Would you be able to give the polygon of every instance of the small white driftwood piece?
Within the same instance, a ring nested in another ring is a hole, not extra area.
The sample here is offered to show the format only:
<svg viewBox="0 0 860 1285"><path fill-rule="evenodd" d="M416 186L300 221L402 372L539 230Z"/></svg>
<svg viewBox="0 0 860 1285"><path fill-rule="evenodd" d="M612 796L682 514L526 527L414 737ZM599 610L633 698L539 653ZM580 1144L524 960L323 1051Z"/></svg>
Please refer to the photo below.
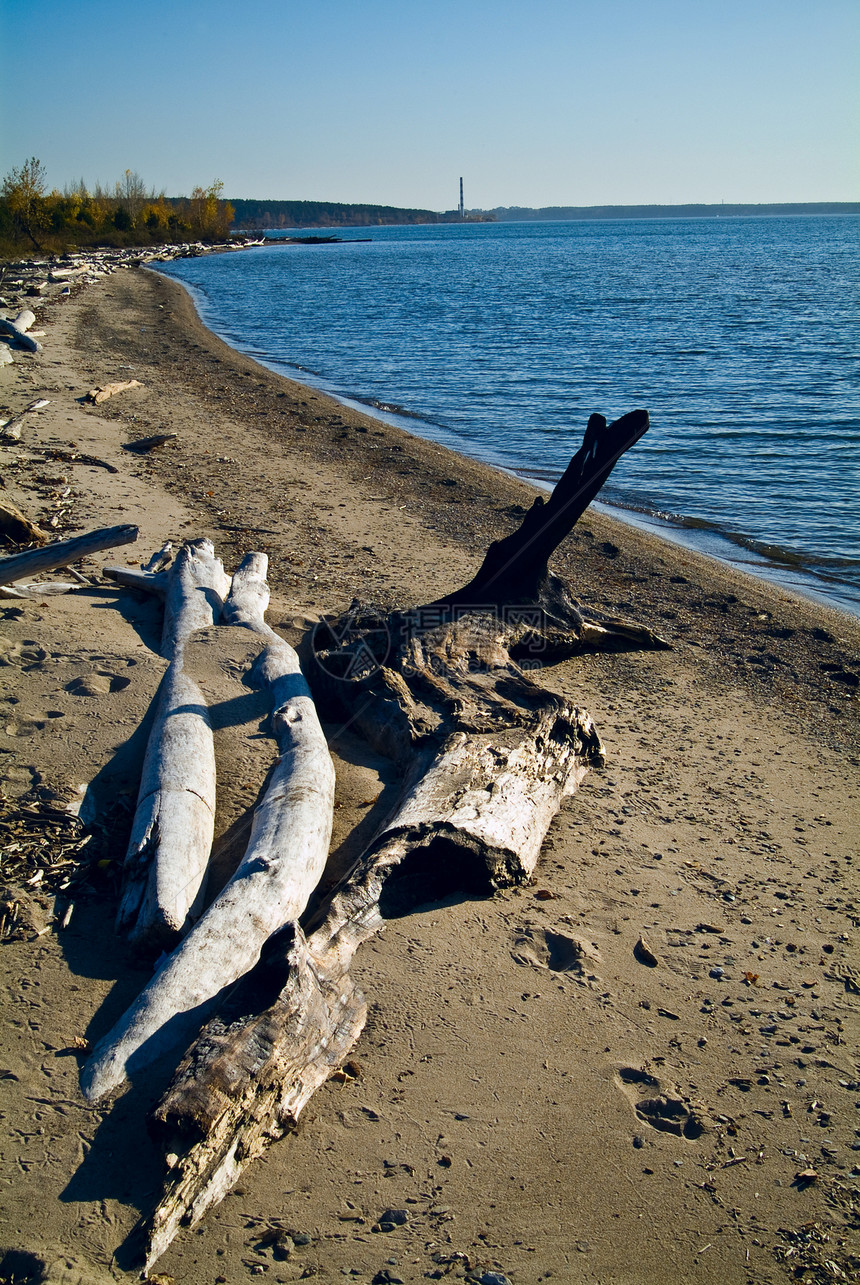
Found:
<svg viewBox="0 0 860 1285"><path fill-rule="evenodd" d="M0 319L0 334L12 339L16 346L32 353L38 353L42 351L42 346L32 337L26 333L37 320L31 310L23 309L13 320L5 319Z"/></svg>
<svg viewBox="0 0 860 1285"><path fill-rule="evenodd" d="M184 544L168 572L137 573L136 584L164 596L166 610L160 651L170 662L159 690L154 721L147 748L133 826L124 867L124 889L116 922L136 947L156 951L170 948L199 912L214 829L215 801L215 761L212 729L205 700L196 683L184 672L184 646L194 632L217 623L230 582L209 540Z"/></svg>
<svg viewBox="0 0 860 1285"><path fill-rule="evenodd" d="M47 407L50 403L49 399L40 398L33 401L17 414L0 424L0 437L6 440L19 440L24 420L27 415L41 410Z"/></svg>
<svg viewBox="0 0 860 1285"><path fill-rule="evenodd" d="M84 1093L91 1102L116 1089L127 1076L178 1044L189 1042L211 1010L213 1001L257 963L264 943L285 924L298 921L324 870L331 836L335 782L333 765L311 695L294 649L265 625L263 617L268 600L265 554L248 554L237 572L222 616L225 623L250 628L268 643L255 664L255 679L269 688L273 699L272 728L280 754L265 794L254 815L248 847L233 877L119 1022L97 1046L81 1077Z"/></svg>

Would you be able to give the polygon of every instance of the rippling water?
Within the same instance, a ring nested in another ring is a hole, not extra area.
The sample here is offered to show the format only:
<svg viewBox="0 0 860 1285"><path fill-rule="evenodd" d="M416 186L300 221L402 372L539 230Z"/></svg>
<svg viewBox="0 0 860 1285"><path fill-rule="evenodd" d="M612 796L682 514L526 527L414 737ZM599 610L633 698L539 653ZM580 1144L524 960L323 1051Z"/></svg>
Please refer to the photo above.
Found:
<svg viewBox="0 0 860 1285"><path fill-rule="evenodd" d="M592 410L614 417L639 405L651 411L652 430L618 465L601 498L705 550L860 614L860 375L858 371L860 218L801 217L505 224L339 230L346 244L251 249L243 253L177 261L164 269L190 287L205 323L232 344L285 374L408 418L408 428L493 463L550 484L562 473Z"/></svg>

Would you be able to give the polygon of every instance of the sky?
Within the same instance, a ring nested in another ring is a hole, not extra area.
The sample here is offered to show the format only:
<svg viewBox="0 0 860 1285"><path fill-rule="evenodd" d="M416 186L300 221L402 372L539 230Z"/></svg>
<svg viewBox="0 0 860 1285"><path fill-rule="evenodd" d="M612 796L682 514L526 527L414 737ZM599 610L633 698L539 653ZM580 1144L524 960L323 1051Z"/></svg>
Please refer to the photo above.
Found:
<svg viewBox="0 0 860 1285"><path fill-rule="evenodd" d="M220 179L226 196L359 202L441 210L455 208L463 175L466 207L860 200L860 4L851 0L318 0L256 0L250 5L203 0L0 0L0 176L33 155L45 165L49 187L112 185L131 169L153 190L179 196Z"/></svg>

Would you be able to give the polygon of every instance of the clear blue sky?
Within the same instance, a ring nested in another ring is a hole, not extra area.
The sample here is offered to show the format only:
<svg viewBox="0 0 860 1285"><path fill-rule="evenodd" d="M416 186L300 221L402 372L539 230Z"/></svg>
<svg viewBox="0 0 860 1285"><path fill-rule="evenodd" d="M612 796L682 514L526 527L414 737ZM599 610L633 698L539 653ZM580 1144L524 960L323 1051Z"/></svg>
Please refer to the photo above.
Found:
<svg viewBox="0 0 860 1285"><path fill-rule="evenodd" d="M44 162L51 187L80 180L111 186L129 168L170 196L222 179L226 195L382 203L442 210L457 205L459 175L465 176L467 206L634 203L860 200L860 4L855 0L313 0L254 0L249 4L212 0L0 0L0 175L34 154Z"/></svg>

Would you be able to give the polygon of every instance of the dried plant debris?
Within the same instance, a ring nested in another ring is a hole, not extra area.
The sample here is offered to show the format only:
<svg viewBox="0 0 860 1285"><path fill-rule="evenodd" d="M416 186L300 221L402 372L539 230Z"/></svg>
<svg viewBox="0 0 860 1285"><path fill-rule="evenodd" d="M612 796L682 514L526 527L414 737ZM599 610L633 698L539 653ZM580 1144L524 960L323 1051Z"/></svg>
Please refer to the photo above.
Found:
<svg viewBox="0 0 860 1285"><path fill-rule="evenodd" d="M21 887L10 883L0 882L0 941L24 940L43 935L48 930L49 908L49 898L42 896L32 896Z"/></svg>
<svg viewBox="0 0 860 1285"><path fill-rule="evenodd" d="M860 1255L857 1251L856 1233L858 1208L856 1188L845 1188L837 1184L836 1198L830 1203L842 1208L847 1216L844 1223L834 1223L811 1220L796 1228L780 1227L778 1231L780 1242L775 1245L773 1252L777 1260L787 1268L795 1279L803 1281L807 1285L831 1285L835 1281L856 1281L860 1276Z"/></svg>
<svg viewBox="0 0 860 1285"><path fill-rule="evenodd" d="M54 798L46 799L31 795L14 801L0 794L0 941L13 940L44 931L46 907L52 895L70 899L85 885L108 882L123 853L131 816L130 799L119 796L112 809L87 825Z"/></svg>

